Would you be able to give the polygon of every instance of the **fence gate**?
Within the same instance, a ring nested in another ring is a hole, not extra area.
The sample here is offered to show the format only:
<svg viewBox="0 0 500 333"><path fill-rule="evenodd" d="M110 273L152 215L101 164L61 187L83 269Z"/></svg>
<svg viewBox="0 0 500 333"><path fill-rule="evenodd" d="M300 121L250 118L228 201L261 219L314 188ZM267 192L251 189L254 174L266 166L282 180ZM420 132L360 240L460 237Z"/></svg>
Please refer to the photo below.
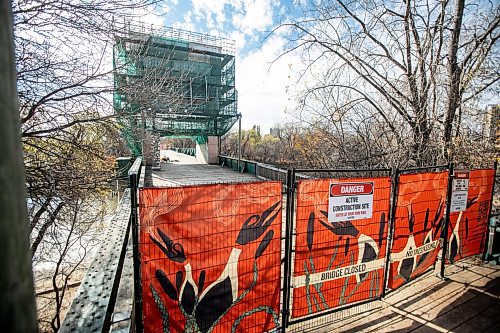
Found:
<svg viewBox="0 0 500 333"><path fill-rule="evenodd" d="M390 262L388 276L388 287L393 290L423 274L435 265L440 248L439 243L441 236L441 231L445 223L445 212L449 174L446 166L441 167L418 169L396 172L396 188L393 209L393 219L390 252ZM432 171L436 168L440 171Z"/></svg>
<svg viewBox="0 0 500 333"><path fill-rule="evenodd" d="M147 332L203 332L268 331L279 326L281 274L282 182L256 182L254 183L206 185L166 188L146 188L139 191L140 215L140 233L139 250L141 257L141 271L144 327Z"/></svg>
<svg viewBox="0 0 500 333"><path fill-rule="evenodd" d="M293 248L291 253L290 278L291 291L289 305L285 303L285 311L291 315L287 324L293 324L352 305L380 298L384 286L390 204L391 182L389 169L374 170L349 172L353 177L346 176L323 179L301 179L290 187L295 193L296 205L292 200L292 208L287 212L291 213L292 223ZM319 170L297 170L300 176L292 175L291 179L306 178L307 173L314 172ZM320 170L330 174L347 174L341 170ZM385 175L373 177L373 173L380 173Z"/></svg>

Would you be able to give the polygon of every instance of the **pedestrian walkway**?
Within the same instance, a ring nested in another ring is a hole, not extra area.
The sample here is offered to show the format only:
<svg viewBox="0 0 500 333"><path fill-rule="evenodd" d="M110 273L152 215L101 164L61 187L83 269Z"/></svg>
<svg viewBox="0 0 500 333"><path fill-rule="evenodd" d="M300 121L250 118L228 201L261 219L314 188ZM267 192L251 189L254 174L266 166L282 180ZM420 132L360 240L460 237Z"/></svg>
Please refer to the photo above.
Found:
<svg viewBox="0 0 500 333"><path fill-rule="evenodd" d="M162 151L162 155L168 158L168 162L161 162L161 170L152 170L150 178L146 180L147 186L162 187L179 186L200 184L219 183L256 181L260 179L249 173L240 173L228 168L223 168L217 165L208 165L199 163L195 157L188 155L168 150L169 151Z"/></svg>
<svg viewBox="0 0 500 333"><path fill-rule="evenodd" d="M292 332L430 332L500 332L500 266L492 266L471 258L447 268L448 281L444 281L430 273L390 294L383 300L336 313L292 327Z"/></svg>

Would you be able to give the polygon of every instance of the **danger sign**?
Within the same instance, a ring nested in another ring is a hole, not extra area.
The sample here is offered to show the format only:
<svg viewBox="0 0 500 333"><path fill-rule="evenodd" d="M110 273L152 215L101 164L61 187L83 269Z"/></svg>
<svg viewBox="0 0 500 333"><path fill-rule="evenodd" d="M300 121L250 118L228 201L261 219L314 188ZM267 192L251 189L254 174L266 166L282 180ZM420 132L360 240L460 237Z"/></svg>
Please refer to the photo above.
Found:
<svg viewBox="0 0 500 333"><path fill-rule="evenodd" d="M373 204L373 191L374 189L373 182L357 182L355 183L331 183L330 186L329 197L328 220L331 222L338 222L348 220L355 220L368 218L372 218Z"/></svg>
<svg viewBox="0 0 500 333"><path fill-rule="evenodd" d="M452 183L452 192L451 197L450 212L456 212L465 211L467 207L467 203L469 183L469 171L455 171Z"/></svg>

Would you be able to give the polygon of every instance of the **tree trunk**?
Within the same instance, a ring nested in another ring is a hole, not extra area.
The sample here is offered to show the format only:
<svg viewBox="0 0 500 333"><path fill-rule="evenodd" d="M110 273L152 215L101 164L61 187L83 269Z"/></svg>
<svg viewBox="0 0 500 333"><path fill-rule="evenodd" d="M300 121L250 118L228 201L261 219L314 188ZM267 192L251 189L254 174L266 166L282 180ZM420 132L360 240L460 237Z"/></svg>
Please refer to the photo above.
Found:
<svg viewBox="0 0 500 333"><path fill-rule="evenodd" d="M32 269L29 242L29 231L26 202L25 176L22 158L22 150L20 140L20 123L17 99L16 80L16 73L14 58L11 1L1 1L0 6L0 78L0 143L0 252L0 321L4 332L34 332L38 331L37 324Z"/></svg>
<svg viewBox="0 0 500 333"><path fill-rule="evenodd" d="M444 149L443 156L449 161L453 159L452 135L453 125L455 118L456 109L460 104L461 100L460 91L460 84L461 70L457 62L457 53L459 45L462 21L464 10L464 4L465 0L456 0L455 10L451 35L448 58L449 59L448 68L448 90L445 125L444 136Z"/></svg>

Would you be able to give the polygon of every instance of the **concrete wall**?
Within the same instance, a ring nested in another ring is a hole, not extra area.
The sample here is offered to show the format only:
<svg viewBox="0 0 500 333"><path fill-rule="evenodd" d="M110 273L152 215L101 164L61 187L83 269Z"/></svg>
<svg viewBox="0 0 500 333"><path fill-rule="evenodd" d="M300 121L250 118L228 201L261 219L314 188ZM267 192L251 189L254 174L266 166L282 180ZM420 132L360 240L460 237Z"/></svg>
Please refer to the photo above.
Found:
<svg viewBox="0 0 500 333"><path fill-rule="evenodd" d="M206 143L201 144L197 143L196 144L196 159L198 163L208 164L208 147Z"/></svg>
<svg viewBox="0 0 500 333"><path fill-rule="evenodd" d="M219 153L218 146L219 137L217 136L210 136L209 135L207 144L208 148L208 164L218 164L218 157Z"/></svg>
<svg viewBox="0 0 500 333"><path fill-rule="evenodd" d="M219 136L209 136L207 143L201 144L196 143L196 159L199 163L210 164L218 164L218 157L219 153L218 148L218 144Z"/></svg>

